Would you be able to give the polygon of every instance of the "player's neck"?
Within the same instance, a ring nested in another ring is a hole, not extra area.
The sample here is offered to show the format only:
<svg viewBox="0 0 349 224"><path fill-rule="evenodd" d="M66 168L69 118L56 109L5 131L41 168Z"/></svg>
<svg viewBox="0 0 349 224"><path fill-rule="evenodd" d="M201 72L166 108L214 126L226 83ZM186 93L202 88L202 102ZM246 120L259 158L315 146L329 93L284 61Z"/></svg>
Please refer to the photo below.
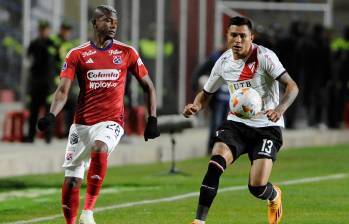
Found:
<svg viewBox="0 0 349 224"><path fill-rule="evenodd" d="M95 46L99 48L104 48L108 46L112 40L112 39L96 35L94 41L93 41Z"/></svg>

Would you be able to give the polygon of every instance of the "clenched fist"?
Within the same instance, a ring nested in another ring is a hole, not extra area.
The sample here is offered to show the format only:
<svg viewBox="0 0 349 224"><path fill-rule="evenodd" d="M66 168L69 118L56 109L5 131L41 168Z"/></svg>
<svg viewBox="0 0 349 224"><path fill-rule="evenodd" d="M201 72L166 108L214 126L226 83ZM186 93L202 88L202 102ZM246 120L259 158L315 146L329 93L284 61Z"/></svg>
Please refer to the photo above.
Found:
<svg viewBox="0 0 349 224"><path fill-rule="evenodd" d="M182 113L186 118L188 118L193 115L194 115L200 110L199 106L193 104L190 104L186 105Z"/></svg>

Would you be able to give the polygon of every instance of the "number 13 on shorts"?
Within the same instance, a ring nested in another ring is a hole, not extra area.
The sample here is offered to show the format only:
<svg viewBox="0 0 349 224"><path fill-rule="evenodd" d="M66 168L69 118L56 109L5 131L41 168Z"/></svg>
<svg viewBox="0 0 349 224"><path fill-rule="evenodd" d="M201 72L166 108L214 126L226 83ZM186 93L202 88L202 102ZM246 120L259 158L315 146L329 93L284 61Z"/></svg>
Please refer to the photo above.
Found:
<svg viewBox="0 0 349 224"><path fill-rule="evenodd" d="M272 154L273 145L274 145L273 141L269 139L263 139L263 142L262 147L261 147L259 152L257 153L260 155L271 156Z"/></svg>

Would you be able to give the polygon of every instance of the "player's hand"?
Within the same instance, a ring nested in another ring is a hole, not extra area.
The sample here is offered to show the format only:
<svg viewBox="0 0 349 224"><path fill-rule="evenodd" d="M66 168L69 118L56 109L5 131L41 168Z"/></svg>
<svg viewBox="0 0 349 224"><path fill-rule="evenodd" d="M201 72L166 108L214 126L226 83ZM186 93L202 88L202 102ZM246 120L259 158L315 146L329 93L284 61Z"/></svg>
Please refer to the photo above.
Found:
<svg viewBox="0 0 349 224"><path fill-rule="evenodd" d="M274 109L269 109L264 112L266 116L267 116L270 121L275 122L276 122L281 118L282 114L282 113Z"/></svg>
<svg viewBox="0 0 349 224"><path fill-rule="evenodd" d="M148 119L148 120L144 133L144 137L145 141L148 141L148 139L154 139L160 136L160 132L158 127L157 124L157 118L153 116L149 116Z"/></svg>
<svg viewBox="0 0 349 224"><path fill-rule="evenodd" d="M39 118L38 125L39 130L44 131L48 130L48 129L53 127L54 126L56 117L55 116L53 113L50 113L48 114L44 117L40 119Z"/></svg>
<svg viewBox="0 0 349 224"><path fill-rule="evenodd" d="M197 105L191 104L187 104L189 105L186 105L182 113L184 117L189 118L191 116L196 114L200 109Z"/></svg>

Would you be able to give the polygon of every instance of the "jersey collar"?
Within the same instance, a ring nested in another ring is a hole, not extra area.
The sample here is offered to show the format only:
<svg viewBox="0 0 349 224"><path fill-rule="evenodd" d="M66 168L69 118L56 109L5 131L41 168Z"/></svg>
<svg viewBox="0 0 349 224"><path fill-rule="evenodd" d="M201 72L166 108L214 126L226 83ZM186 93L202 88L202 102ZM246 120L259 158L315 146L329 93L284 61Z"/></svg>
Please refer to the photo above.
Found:
<svg viewBox="0 0 349 224"><path fill-rule="evenodd" d="M104 48L100 48L95 45L93 41L90 41L91 46L96 49L101 51L105 51L111 48L113 44L113 39L109 39L111 40L110 43L111 44L109 44L105 47Z"/></svg>

